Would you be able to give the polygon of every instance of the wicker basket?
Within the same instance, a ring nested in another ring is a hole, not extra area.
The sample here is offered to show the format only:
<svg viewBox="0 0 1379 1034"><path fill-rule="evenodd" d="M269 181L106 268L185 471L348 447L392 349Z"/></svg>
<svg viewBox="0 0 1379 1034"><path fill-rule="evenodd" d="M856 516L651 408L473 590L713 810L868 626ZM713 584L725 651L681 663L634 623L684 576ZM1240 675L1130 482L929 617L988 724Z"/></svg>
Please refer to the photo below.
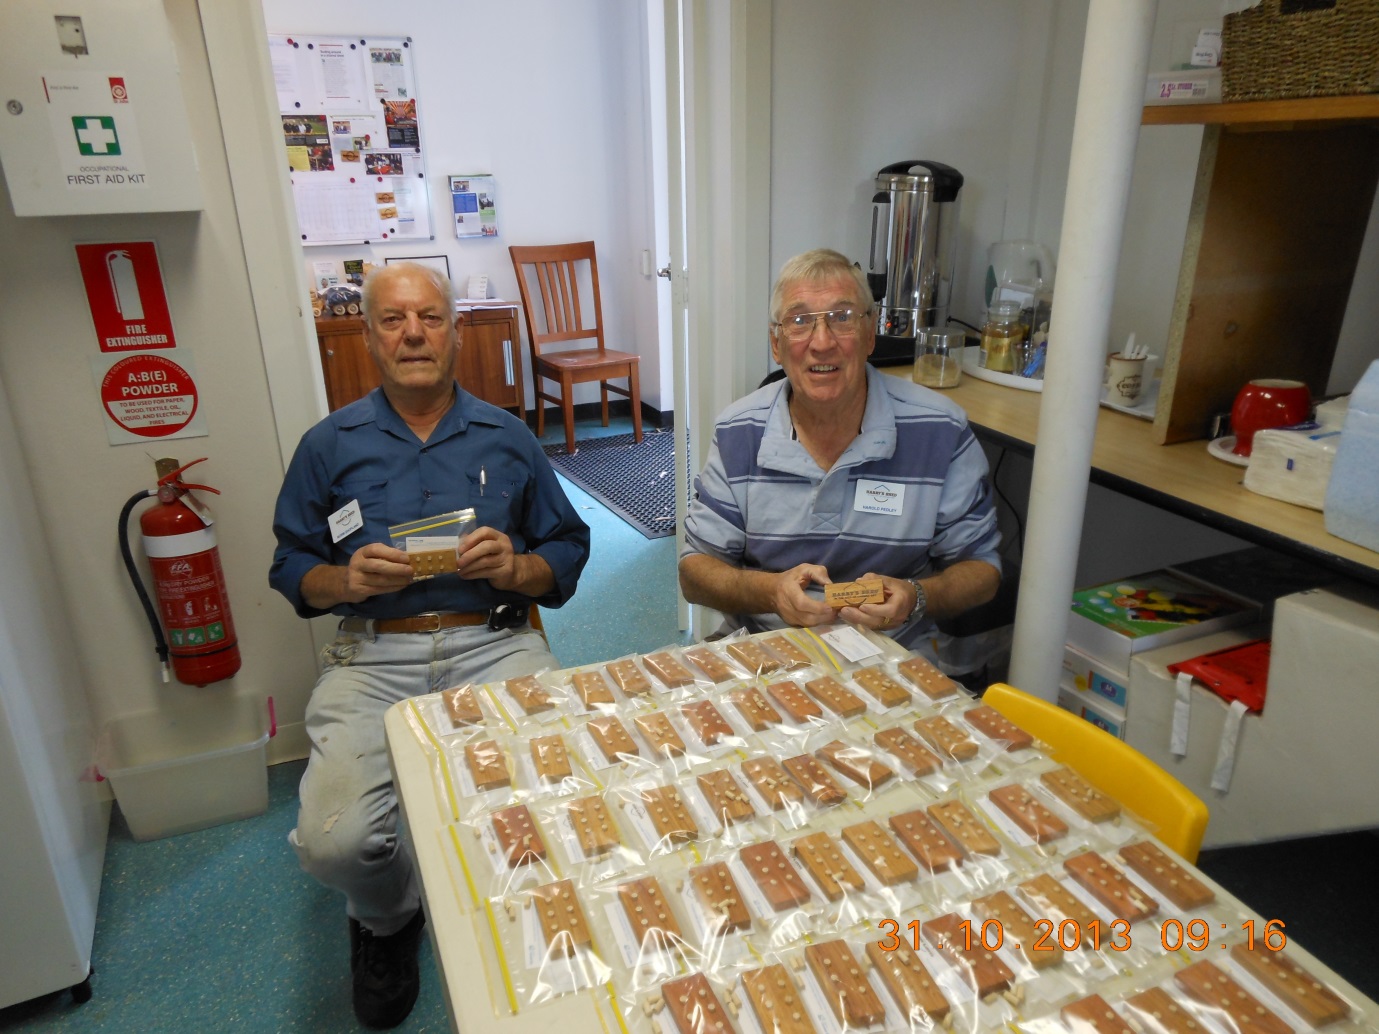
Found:
<svg viewBox="0 0 1379 1034"><path fill-rule="evenodd" d="M1301 97L1345 95L1379 92L1379 0L1263 0L1258 6L1225 16L1223 25L1222 94L1225 101L1264 100Z"/></svg>

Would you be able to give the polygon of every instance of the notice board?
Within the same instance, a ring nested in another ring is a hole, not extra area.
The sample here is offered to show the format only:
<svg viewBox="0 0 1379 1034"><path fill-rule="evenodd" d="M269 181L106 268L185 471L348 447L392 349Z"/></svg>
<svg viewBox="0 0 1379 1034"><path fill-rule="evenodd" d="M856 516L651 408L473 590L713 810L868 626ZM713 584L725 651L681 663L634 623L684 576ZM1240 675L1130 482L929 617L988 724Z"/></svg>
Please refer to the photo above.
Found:
<svg viewBox="0 0 1379 1034"><path fill-rule="evenodd" d="M354 37L307 35L269 35L269 46L281 117L283 141L303 245L433 240L423 149L419 130L414 53L410 37Z"/></svg>

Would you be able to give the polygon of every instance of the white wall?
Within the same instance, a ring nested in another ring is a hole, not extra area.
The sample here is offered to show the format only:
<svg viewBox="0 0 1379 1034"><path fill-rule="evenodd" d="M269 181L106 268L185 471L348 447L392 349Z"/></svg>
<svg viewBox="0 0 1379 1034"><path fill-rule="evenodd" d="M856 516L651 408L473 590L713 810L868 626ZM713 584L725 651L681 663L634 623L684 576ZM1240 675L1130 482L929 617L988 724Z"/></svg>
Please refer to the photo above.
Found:
<svg viewBox="0 0 1379 1034"><path fill-rule="evenodd" d="M447 254L453 280L462 286L471 273L488 273L493 295L514 301L519 296L507 247L593 239L598 247L607 346L640 354L643 401L661 410L671 410L669 380L659 358L655 277L642 274L642 251L655 248L647 32L644 0L562 0L558 3L481 3L474 0L416 0L404 5L381 5L371 0L262 0L269 33L399 34L413 38L422 141L426 158L435 241L348 247L304 247L303 265L317 259L361 258L381 263L385 256ZM455 239L446 184L448 175L483 172L495 176L499 235L496 239ZM597 400L597 386L580 386L577 401Z"/></svg>

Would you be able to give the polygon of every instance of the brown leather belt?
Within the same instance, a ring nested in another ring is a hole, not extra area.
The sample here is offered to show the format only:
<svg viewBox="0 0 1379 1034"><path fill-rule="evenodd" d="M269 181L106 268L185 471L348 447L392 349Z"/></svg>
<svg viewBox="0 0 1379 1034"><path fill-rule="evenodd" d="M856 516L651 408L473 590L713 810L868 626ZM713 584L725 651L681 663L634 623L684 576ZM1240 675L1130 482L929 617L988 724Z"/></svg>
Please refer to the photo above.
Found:
<svg viewBox="0 0 1379 1034"><path fill-rule="evenodd" d="M358 617L345 617L339 626L342 631L353 633L390 634L403 633L430 633L456 627L484 625L488 623L490 615L489 611L471 612L425 613L411 617L388 619L369 619Z"/></svg>

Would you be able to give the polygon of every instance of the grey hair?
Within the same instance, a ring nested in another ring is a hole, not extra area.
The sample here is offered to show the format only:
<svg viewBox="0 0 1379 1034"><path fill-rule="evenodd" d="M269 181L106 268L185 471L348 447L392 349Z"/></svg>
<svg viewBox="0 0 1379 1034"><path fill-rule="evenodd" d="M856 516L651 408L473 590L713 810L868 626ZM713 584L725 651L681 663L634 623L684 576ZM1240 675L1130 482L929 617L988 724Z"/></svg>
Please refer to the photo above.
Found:
<svg viewBox="0 0 1379 1034"><path fill-rule="evenodd" d="M831 249L819 248L799 254L786 261L781 270L773 287L770 299L770 311L772 323L780 319L781 309L786 291L798 283L816 283L842 275L850 276L856 284L859 304L869 313L872 306L872 297L870 287L862 270L840 253Z"/></svg>
<svg viewBox="0 0 1379 1034"><path fill-rule="evenodd" d="M448 278L430 267L410 262L390 264L373 269L365 279L361 288L360 311L367 319L373 307L379 285L387 274L400 275L407 273L419 274L431 283L442 296L448 316L453 317L455 312L455 300L453 286Z"/></svg>

